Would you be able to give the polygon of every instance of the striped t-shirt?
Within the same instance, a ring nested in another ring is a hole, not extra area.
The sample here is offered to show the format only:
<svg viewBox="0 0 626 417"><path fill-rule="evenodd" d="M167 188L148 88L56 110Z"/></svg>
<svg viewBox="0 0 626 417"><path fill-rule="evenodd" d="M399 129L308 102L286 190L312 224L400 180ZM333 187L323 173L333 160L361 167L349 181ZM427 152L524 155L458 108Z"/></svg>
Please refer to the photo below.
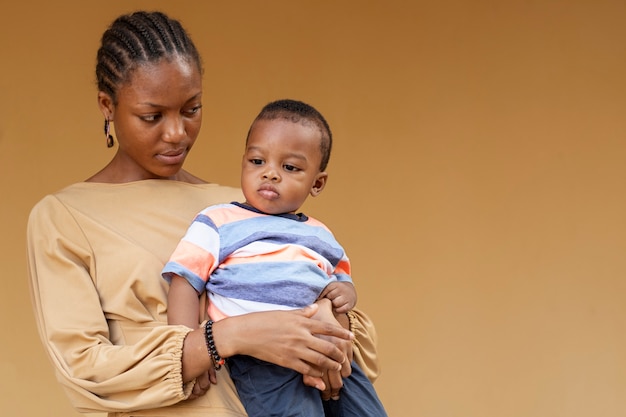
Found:
<svg viewBox="0 0 626 417"><path fill-rule="evenodd" d="M268 215L238 203L210 206L198 214L162 271L163 277L169 281L174 273L184 278L199 292L207 289L209 297L209 313L214 320L255 311L279 310L301 308L314 302L328 283L335 280L351 282L349 261L343 249L326 226L313 218L300 214Z"/></svg>

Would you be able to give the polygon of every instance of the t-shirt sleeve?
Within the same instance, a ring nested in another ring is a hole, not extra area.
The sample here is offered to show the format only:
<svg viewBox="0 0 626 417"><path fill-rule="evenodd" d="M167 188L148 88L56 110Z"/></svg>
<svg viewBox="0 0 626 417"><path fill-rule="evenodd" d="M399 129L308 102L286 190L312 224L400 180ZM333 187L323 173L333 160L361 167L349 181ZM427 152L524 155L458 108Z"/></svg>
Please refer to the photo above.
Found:
<svg viewBox="0 0 626 417"><path fill-rule="evenodd" d="M205 210L197 215L167 262L162 271L162 275L165 280L169 282L174 274L185 278L198 293L202 293L208 280L210 275L219 264L220 238L218 228L207 214Z"/></svg>
<svg viewBox="0 0 626 417"><path fill-rule="evenodd" d="M342 257L335 268L333 274L337 279L337 281L342 282L352 282L351 273L351 267L350 262L348 258L344 252Z"/></svg>

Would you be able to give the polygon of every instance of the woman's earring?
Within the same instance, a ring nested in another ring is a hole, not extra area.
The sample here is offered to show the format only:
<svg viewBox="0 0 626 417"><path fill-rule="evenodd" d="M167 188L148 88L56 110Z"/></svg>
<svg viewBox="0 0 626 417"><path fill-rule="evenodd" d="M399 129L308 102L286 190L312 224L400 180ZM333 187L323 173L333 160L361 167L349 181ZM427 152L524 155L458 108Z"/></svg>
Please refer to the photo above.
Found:
<svg viewBox="0 0 626 417"><path fill-rule="evenodd" d="M112 135L110 133L110 122L108 118L105 118L104 127L104 131L107 145L108 149L114 146L114 139Z"/></svg>

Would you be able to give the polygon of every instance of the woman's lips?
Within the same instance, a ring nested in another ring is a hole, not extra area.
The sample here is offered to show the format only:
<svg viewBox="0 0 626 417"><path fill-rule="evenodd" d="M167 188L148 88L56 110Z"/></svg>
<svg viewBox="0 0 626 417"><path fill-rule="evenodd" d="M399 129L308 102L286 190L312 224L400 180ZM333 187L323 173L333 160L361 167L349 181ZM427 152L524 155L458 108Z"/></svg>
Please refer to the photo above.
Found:
<svg viewBox="0 0 626 417"><path fill-rule="evenodd" d="M182 164L185 160L187 153L185 148L181 149L173 150L157 154L156 158L167 164L175 165Z"/></svg>

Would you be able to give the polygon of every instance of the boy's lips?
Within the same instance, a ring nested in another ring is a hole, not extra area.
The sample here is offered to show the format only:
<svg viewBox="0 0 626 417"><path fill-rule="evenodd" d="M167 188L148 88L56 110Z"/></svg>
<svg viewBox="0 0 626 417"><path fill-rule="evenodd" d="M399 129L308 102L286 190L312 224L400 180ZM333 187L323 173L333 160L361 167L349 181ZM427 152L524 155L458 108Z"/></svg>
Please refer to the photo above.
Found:
<svg viewBox="0 0 626 417"><path fill-rule="evenodd" d="M260 187L259 188L257 192L264 198L270 200L271 200L275 199L279 197L279 194L277 190L273 186L266 184L265 184Z"/></svg>

